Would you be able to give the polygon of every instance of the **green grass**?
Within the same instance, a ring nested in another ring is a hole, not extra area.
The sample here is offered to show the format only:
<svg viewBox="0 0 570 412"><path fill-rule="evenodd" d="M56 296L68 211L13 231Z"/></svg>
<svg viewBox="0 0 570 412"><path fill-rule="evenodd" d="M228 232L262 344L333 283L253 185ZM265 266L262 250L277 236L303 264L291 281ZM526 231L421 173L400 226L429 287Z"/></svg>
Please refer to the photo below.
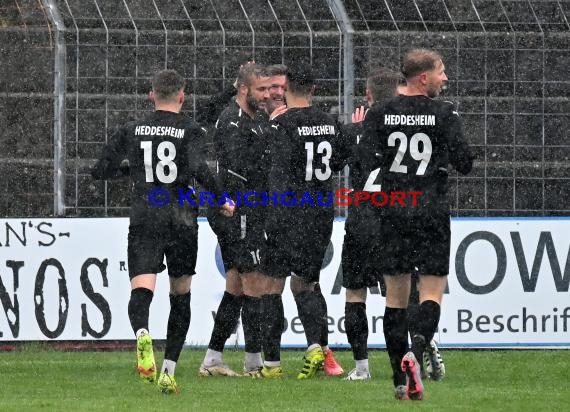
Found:
<svg viewBox="0 0 570 412"><path fill-rule="evenodd" d="M373 379L368 382L347 382L340 379L321 376L309 381L298 381L294 378L301 365L302 352L286 351L282 354L286 377L281 380L254 380L246 378L199 378L196 373L205 351L199 350L184 350L178 365L176 376L182 391L178 396L160 395L155 386L140 382L134 373L134 352L64 352L46 349L41 346L32 346L19 351L0 353L0 411L154 411L159 409L169 411L344 411L400 410L407 409L432 411L569 411L570 379L570 351L447 351L443 353L448 375L443 382L427 382L424 402L396 402L393 397L387 354L383 351L371 351L370 358ZM226 351L225 360L238 371L244 358L242 352ZM351 352L337 352L337 357L347 370L353 366ZM161 355L157 360L160 367Z"/></svg>

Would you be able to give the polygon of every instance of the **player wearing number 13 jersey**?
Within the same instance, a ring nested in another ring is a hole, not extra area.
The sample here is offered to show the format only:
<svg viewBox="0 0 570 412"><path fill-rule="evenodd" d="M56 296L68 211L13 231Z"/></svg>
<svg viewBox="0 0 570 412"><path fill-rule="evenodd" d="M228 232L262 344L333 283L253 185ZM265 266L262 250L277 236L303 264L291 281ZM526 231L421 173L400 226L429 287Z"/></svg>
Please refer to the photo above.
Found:
<svg viewBox="0 0 570 412"><path fill-rule="evenodd" d="M423 399L423 387L419 373L419 366L426 344L430 342L438 326L441 300L446 286L449 263L450 241L449 209L447 196L449 163L461 173L469 173L473 158L464 137L462 123L452 104L434 100L447 78L441 56L432 50L418 49L406 53L403 62L403 72L407 82L406 96L400 96L372 107L363 122L364 134L357 148L355 166L359 171L360 181L353 179L356 190L391 193L404 192L418 192L416 205L409 201L396 201L378 209L378 224L371 220L370 225L377 225L377 245L371 238L371 244L377 258L376 271L384 276L386 287L386 306L383 324L387 348L394 374L395 395L399 399ZM408 340L407 309L410 290L410 274L414 267L418 267L420 302L417 330L412 338L412 351L408 352Z"/></svg>
<svg viewBox="0 0 570 412"><path fill-rule="evenodd" d="M332 177L336 167L335 156L343 152L339 147L341 140L338 124L334 118L311 105L311 97L314 86L314 79L309 64L296 63L288 68L286 91L287 111L276 118L271 126L276 132L272 154L272 167L269 187L281 200L278 206L270 208L266 221L266 229L269 250L266 274L274 280L273 286L264 297L265 312L268 316L265 323L269 331L264 345L266 373L268 367L278 367L283 308L280 297L286 277L291 275L290 286L297 305L298 313L305 330L308 346L304 365L298 376L299 379L311 378L323 364L326 355L336 367L324 369L330 374L342 374L342 369L329 354L326 303L318 285L321 266L331 237L334 214L332 194Z"/></svg>
<svg viewBox="0 0 570 412"><path fill-rule="evenodd" d="M170 282L170 313L167 326L167 339L163 364L158 382L159 389L166 394L178 391L174 378L175 367L188 332L190 320L190 289L192 276L195 272L198 233L197 220L197 207L178 204L180 189L187 194L188 185L193 177L208 190L214 190L218 201L221 192L207 166L204 147L204 132L195 122L180 113L184 98L185 80L174 70L163 70L154 75L150 96L155 105L155 112L138 121L129 123L118 129L104 149L100 159L91 171L95 179L107 179L117 176L121 160L128 159L132 185L130 219L128 238L128 262L131 292L128 308L129 319L137 338L137 370L143 381L152 382L157 378L152 342L149 332L149 310L155 287L157 274L165 269L162 261L166 257ZM230 215L233 211L233 207L225 203L224 208ZM160 200L165 202L159 207Z"/></svg>

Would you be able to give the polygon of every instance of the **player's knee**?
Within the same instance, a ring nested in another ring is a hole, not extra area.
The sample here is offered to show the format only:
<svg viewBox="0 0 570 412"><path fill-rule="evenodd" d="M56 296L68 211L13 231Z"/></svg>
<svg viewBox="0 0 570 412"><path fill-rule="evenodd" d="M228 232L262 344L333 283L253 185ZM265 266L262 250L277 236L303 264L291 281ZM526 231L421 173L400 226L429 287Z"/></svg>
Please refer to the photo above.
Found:
<svg viewBox="0 0 570 412"><path fill-rule="evenodd" d="M175 296L188 294L191 290L191 281L192 277L187 275L176 278L170 278L170 294Z"/></svg>
<svg viewBox="0 0 570 412"><path fill-rule="evenodd" d="M290 287L291 291L294 296L301 294L301 293L314 290L315 282L310 282L298 276L293 275L290 279Z"/></svg>
<svg viewBox="0 0 570 412"><path fill-rule="evenodd" d="M353 303L364 303L366 302L367 292L366 288L363 288L359 289L346 289L346 302Z"/></svg>

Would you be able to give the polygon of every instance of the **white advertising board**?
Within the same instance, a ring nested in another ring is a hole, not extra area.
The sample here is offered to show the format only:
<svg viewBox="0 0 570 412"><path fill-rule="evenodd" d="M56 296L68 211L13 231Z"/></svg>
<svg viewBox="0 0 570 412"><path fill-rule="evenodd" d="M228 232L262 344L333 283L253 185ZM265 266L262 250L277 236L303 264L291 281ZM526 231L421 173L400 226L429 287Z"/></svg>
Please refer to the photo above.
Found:
<svg viewBox="0 0 570 412"><path fill-rule="evenodd" d="M570 218L537 219L514 218L502 219L465 219L452 219L452 239L448 293L444 299L438 337L443 347L570 347L570 301L568 292L570 283ZM81 219L0 219L0 341L87 340L131 340L134 336L126 313L130 292L127 268L127 246L128 218ZM216 309L224 291L224 276L216 238L206 221L201 219L197 271L192 284L192 321L186 344L207 346ZM344 291L341 287L340 259L344 232L344 220L335 221L331 242L321 273L321 288L328 302L329 315L330 345L347 346L344 330ZM159 275L156 292L151 306L150 329L154 339L164 339L169 308L167 271ZM282 344L289 347L306 345L304 334L291 293L287 289L283 298L288 327L282 338ZM382 317L384 310L384 298L373 292L367 299L370 347L383 347ZM227 344L243 345L243 335L240 328Z"/></svg>

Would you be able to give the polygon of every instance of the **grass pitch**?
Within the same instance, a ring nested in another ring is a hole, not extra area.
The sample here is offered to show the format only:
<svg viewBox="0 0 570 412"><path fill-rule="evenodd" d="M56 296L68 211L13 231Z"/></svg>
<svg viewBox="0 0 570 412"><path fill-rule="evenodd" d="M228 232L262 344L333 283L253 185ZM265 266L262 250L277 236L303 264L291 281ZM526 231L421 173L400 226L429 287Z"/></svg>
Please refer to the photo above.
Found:
<svg viewBox="0 0 570 412"><path fill-rule="evenodd" d="M443 382L426 382L425 400L421 402L399 402L394 399L387 356L385 351L372 351L369 355L373 380L366 382L348 382L322 375L308 381L299 381L294 378L302 365L302 351L283 351L282 358L286 376L283 380L254 380L247 378L197 377L197 371L204 354L203 350L185 349L182 354L175 373L182 394L167 396L159 393L156 386L140 382L134 373L135 352L66 352L44 349L32 346L19 351L0 353L0 411L181 411L357 411L400 410L407 409L432 411L569 411L570 379L570 350L512 351L442 351L448 374ZM237 370L241 370L243 352L227 350L224 360ZM353 367L351 351L336 351L337 358L347 371ZM163 355L159 352L156 362L161 365Z"/></svg>

